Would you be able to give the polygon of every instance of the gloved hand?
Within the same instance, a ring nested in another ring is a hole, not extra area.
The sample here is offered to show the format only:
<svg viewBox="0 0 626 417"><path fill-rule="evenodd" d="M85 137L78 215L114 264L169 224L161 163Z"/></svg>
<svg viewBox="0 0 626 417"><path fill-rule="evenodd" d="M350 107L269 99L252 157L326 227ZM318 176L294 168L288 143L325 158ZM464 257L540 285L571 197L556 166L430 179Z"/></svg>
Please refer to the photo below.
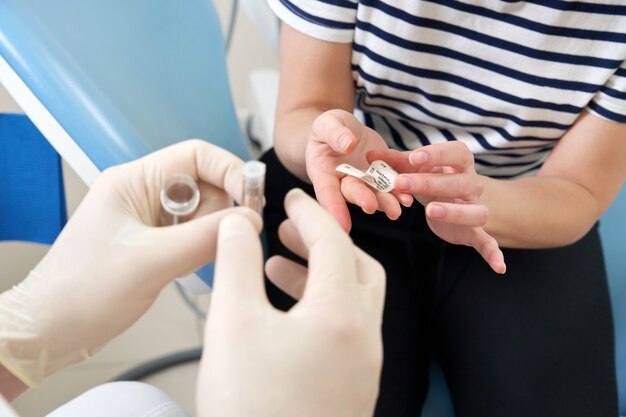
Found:
<svg viewBox="0 0 626 417"><path fill-rule="evenodd" d="M284 244L295 253L308 260L308 269L280 257L271 258L265 267L271 280L296 297L305 296L288 312L277 311L267 300L264 288L262 251L255 227L247 220L237 215L224 218L219 229L214 290L205 331L205 343L197 388L198 416L258 417L372 416L377 395L382 359L381 323L384 298L384 271L381 265L354 245L338 224L312 199L300 190L292 190L284 200L288 219L281 225L280 236Z"/></svg>
<svg viewBox="0 0 626 417"><path fill-rule="evenodd" d="M90 356L108 341L126 329L142 315L153 302L163 287L175 278L186 275L214 258L218 224L222 218L232 212L247 217L255 234L261 229L261 219L252 210L245 208L232 208L232 196L240 196L242 160L226 151L202 141L192 140L172 146L133 162L106 170L98 179L47 254L23 282L0 296L0 363L30 387L37 386L46 375ZM184 173L199 181L201 204L191 221L174 226L162 227L159 193L166 178L176 173Z"/></svg>

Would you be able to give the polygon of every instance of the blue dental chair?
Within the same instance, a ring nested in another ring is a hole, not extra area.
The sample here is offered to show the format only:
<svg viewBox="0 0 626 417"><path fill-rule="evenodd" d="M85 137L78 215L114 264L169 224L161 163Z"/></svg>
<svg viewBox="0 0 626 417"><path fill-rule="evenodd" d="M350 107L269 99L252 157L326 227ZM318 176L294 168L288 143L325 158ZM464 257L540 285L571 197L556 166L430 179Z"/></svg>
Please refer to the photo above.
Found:
<svg viewBox="0 0 626 417"><path fill-rule="evenodd" d="M616 366L618 385L619 407L619 416L626 416L626 185L624 185L620 193L600 221L600 229L603 245L611 295L615 329L616 349Z"/></svg>
<svg viewBox="0 0 626 417"><path fill-rule="evenodd" d="M200 138L227 149L244 159L250 159L248 144L240 127L231 98L220 21L211 0L192 0L181 3L162 0L106 1L65 0L52 2L44 0L2 0L0 4L0 81L57 151L89 186L106 167L135 159L155 150L188 138ZM212 281L212 267L207 266L196 273L208 284ZM196 279L196 290L206 286Z"/></svg>

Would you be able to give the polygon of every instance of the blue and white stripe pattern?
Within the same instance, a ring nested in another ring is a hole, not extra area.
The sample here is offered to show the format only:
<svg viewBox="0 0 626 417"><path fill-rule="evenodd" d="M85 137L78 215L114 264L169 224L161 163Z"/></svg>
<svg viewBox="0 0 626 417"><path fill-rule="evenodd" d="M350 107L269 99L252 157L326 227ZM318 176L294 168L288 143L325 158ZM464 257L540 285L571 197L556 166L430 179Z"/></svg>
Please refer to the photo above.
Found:
<svg viewBox="0 0 626 417"><path fill-rule="evenodd" d="M452 140L462 140L474 152L478 173L498 178L508 178L535 174L558 140L584 110L588 110L600 117L626 124L626 0L536 0L524 1L500 0L268 0L273 10L285 23L306 34L327 41L353 43L352 63L353 75L359 96L355 113L361 120L381 134L394 149L413 149L424 145ZM589 146L593 146L593 138L589 137Z"/></svg>

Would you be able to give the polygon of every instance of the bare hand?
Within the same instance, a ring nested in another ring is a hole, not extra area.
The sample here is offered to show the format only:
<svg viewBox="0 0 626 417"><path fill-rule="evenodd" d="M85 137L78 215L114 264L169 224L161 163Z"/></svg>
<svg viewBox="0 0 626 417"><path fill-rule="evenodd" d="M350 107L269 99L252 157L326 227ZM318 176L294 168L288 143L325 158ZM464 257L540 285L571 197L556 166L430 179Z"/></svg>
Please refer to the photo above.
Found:
<svg viewBox="0 0 626 417"><path fill-rule="evenodd" d="M364 171L369 165L366 156L368 152L375 150L388 150L386 143L375 131L361 124L351 113L341 110L330 110L317 117L313 124L312 135L306 150L306 161L307 173L314 187L318 201L337 220L344 230L349 231L352 227L346 201L358 205L364 212L371 214L378 210L385 212L390 219L396 220L401 214L400 204L409 207L413 198L407 194L395 193L381 193L371 188L357 178L351 177L336 171L336 167L342 163L347 163Z"/></svg>
<svg viewBox="0 0 626 417"><path fill-rule="evenodd" d="M424 206L428 225L435 234L449 243L465 245L475 248L496 273L505 273L506 269L504 258L496 240L483 229L489 218L488 208L482 204L480 199L484 189L483 178L476 173L472 154L463 142L448 142L423 147L411 152L402 152L390 150L372 152L368 154L368 160L383 159L401 173L394 182L397 192L410 193Z"/></svg>

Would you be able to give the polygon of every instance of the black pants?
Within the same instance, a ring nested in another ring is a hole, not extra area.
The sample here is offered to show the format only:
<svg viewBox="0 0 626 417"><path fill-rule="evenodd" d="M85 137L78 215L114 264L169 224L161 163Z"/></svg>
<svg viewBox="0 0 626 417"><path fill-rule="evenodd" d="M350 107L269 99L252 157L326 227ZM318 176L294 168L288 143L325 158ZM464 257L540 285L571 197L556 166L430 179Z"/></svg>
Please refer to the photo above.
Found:
<svg viewBox="0 0 626 417"><path fill-rule="evenodd" d="M508 272L503 276L496 275L474 249L445 243L430 231L425 221L423 208L417 203L396 221L389 221L384 214L365 215L358 207L351 207L353 226L351 235L355 243L383 264L387 274L387 289L383 323L384 362L376 417L419 416L428 387L427 370L431 356L436 356L440 361L450 389L457 417L613 417L618 416L615 371L613 325L605 271L597 227L576 243L562 248L543 250L523 250L503 249ZM284 218L283 199L288 190L298 186L313 195L312 187L291 175L280 163L271 149L262 159L268 164L265 219L268 248L271 254L289 254L277 238L277 227ZM268 282L268 295L277 308L288 309L294 302Z"/></svg>

